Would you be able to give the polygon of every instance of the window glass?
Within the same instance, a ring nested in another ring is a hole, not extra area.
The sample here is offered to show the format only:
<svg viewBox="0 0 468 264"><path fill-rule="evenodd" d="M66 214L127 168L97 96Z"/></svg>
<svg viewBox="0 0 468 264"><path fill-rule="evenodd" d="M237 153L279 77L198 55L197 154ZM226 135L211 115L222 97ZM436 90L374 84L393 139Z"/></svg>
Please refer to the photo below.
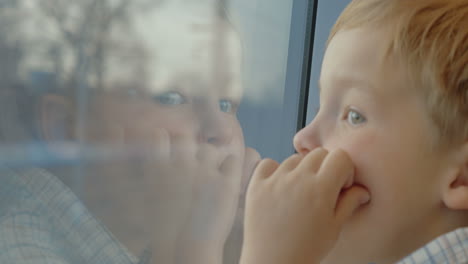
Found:
<svg viewBox="0 0 468 264"><path fill-rule="evenodd" d="M343 1L341 0L319 0L317 3L317 14L313 47L314 47L312 59L310 85L307 114L307 123L311 122L315 116L319 105L319 89L318 84L320 76L322 62L326 47L326 43L331 29L344 8L352 1L350 0Z"/></svg>
<svg viewBox="0 0 468 264"><path fill-rule="evenodd" d="M141 263L237 263L242 239L242 221L243 195L252 172L261 156L278 157L290 154L281 147L291 138L283 138L281 115L285 106L285 93L292 13L292 0L193 0L9 0L0 2L0 263Z"/></svg>

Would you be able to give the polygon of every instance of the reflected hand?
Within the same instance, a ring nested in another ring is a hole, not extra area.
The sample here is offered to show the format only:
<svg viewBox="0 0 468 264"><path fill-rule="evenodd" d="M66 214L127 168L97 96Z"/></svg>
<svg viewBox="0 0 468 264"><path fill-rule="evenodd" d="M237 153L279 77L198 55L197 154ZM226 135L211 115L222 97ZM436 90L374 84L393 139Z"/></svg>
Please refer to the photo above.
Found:
<svg viewBox="0 0 468 264"><path fill-rule="evenodd" d="M239 200L237 208L237 212L235 216L235 220L232 233L236 228L238 232L241 232L243 224L244 216L245 204L245 200L247 189L254 171L261 159L260 155L255 149L247 147L245 150L245 153L243 167L241 187Z"/></svg>
<svg viewBox="0 0 468 264"><path fill-rule="evenodd" d="M196 178L194 186L192 208L190 217L180 238L180 242L182 246L188 254L184 256L180 255L180 262L183 263L190 260L194 264L193 256L198 255L200 262L207 263L221 263L221 259L224 245L234 222L242 186L242 182L251 176L241 174L245 173L250 174L259 159L258 153L254 150L249 148L245 149L245 153L228 155L218 166L219 152L213 145L205 144L200 147L197 156L199 166L197 171L194 175Z"/></svg>
<svg viewBox="0 0 468 264"><path fill-rule="evenodd" d="M109 162L95 164L95 173L87 179L87 191L88 205L118 239L134 254L138 256L146 248L151 245L154 259L161 263L172 263L175 255L176 240L189 215L192 198L193 184L193 170L198 164L194 159L194 142L185 138L171 136L164 128L120 125L111 126L110 133L102 133L109 136L95 143L103 143L102 149L106 150Z"/></svg>
<svg viewBox="0 0 468 264"><path fill-rule="evenodd" d="M143 191L146 197L146 202L145 206L150 212L148 222L149 228L153 233L153 251L154 259L161 263L172 263L174 257L177 252L176 243L184 224L189 216L193 193L194 171L198 166L197 162L193 159L194 153L194 143L188 139L171 137L165 129L158 129L154 134L152 147L141 147L147 150L141 166L146 184Z"/></svg>

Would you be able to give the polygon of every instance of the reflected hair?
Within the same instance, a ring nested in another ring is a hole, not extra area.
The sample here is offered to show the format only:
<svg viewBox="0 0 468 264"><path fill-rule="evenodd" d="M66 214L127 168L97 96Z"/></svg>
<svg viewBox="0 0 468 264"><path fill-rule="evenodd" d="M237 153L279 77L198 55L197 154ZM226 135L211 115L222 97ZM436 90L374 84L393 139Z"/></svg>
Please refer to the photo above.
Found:
<svg viewBox="0 0 468 264"><path fill-rule="evenodd" d="M468 5L468 1L462 0L353 0L342 13L331 31L328 41L328 44L339 31L363 27L369 27L387 32L388 36L387 49L387 56L394 56L408 71L408 76L412 84L424 94L429 114L436 127L434 142L435 147L446 147L468 141Z"/></svg>

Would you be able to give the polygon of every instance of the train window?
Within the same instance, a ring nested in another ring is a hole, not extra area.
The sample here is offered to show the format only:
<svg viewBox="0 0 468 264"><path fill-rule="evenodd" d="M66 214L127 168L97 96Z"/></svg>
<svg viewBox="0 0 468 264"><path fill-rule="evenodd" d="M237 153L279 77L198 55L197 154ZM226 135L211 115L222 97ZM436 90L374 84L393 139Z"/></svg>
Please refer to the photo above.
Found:
<svg viewBox="0 0 468 264"><path fill-rule="evenodd" d="M330 31L336 20L345 7L352 1L350 0L343 1L339 0L333 0L329 1L318 1L317 8L317 16L315 22L316 23L314 28L315 32L314 37L312 63L310 73L310 81L306 122L309 123L313 120L319 106L319 93L318 84L323 56L325 52L325 47Z"/></svg>
<svg viewBox="0 0 468 264"><path fill-rule="evenodd" d="M241 231L243 197L250 175L261 156L280 160L292 153L292 139L300 117L304 85L303 70L310 47L307 40L311 24L312 1L274 0L79 0L9 0L0 2L0 263L54 263L61 264L106 263L237 263L242 240Z"/></svg>

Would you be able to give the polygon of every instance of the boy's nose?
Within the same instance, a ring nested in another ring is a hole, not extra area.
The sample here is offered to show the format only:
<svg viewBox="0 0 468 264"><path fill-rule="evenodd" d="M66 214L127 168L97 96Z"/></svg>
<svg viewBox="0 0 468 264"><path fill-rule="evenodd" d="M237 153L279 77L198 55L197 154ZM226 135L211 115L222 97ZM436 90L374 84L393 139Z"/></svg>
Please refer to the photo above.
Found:
<svg viewBox="0 0 468 264"><path fill-rule="evenodd" d="M316 122L314 121L298 132L296 134L294 137L293 142L296 151L300 154L306 154L316 148L321 146L322 144L320 138L319 133Z"/></svg>
<svg viewBox="0 0 468 264"><path fill-rule="evenodd" d="M199 117L201 121L200 126L199 134L198 138L201 143L205 143L212 144L216 146L220 146L228 144L232 141L233 135L233 127L228 120L228 117L222 115L226 114L220 112L218 107L218 109L207 109L201 112Z"/></svg>

